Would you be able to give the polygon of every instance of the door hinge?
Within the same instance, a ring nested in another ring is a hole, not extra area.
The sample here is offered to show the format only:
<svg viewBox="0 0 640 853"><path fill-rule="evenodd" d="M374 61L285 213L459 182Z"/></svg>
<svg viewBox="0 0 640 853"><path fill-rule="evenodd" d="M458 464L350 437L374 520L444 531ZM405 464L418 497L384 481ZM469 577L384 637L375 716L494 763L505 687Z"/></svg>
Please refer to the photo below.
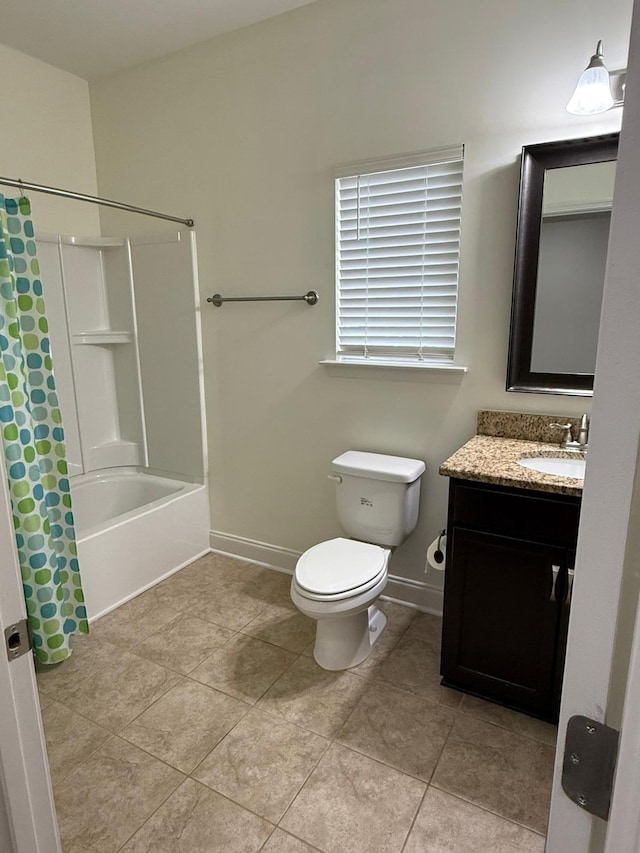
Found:
<svg viewBox="0 0 640 853"><path fill-rule="evenodd" d="M4 630L5 644L9 661L14 660L30 651L32 647L30 627L27 619L23 619L18 622L11 624Z"/></svg>
<svg viewBox="0 0 640 853"><path fill-rule="evenodd" d="M590 813L607 821L609 813L618 748L619 732L601 723L583 716L578 715L570 718L567 725L562 777L562 787L569 798L576 804Z"/></svg>

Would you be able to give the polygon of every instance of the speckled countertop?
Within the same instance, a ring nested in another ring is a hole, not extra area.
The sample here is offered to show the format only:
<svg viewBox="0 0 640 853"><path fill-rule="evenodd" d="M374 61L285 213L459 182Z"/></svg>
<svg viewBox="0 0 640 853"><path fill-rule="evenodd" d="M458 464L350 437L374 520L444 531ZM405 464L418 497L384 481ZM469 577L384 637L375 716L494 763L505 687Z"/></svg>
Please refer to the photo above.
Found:
<svg viewBox="0 0 640 853"><path fill-rule="evenodd" d="M569 458L584 458L584 454L560 450L558 444L485 435L476 435L440 465L439 473L445 476L484 482L513 487L578 496L582 496L583 480L541 473L518 465L517 460L525 457L546 456L563 456Z"/></svg>

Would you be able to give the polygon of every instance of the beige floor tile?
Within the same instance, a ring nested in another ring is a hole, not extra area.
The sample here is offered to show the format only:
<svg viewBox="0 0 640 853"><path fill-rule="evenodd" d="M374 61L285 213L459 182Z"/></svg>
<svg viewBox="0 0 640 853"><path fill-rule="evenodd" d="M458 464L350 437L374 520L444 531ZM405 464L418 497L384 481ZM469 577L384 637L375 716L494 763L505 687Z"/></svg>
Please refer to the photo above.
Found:
<svg viewBox="0 0 640 853"><path fill-rule="evenodd" d="M252 564L234 560L227 565L218 563L208 577L207 586L211 589L219 591L233 589L254 601L256 605L260 603L267 604L273 603L284 604L291 603L290 594L291 575L287 573L276 571Z"/></svg>
<svg viewBox="0 0 640 853"><path fill-rule="evenodd" d="M460 710L465 713L515 732L532 738L555 748L557 737L557 726L490 702L469 695L465 695L460 706Z"/></svg>
<svg viewBox="0 0 640 853"><path fill-rule="evenodd" d="M180 614L172 604L158 604L155 600L153 594L144 593L117 608L91 624L91 631L96 639L105 640L114 645L124 648L129 649L137 645L147 637L175 620Z"/></svg>
<svg viewBox="0 0 640 853"><path fill-rule="evenodd" d="M215 554L211 554L202 559L210 562L210 568L209 581L217 582L221 580L245 584L247 588L254 586L269 594L262 597L266 600L273 600L274 593L278 593L289 589L291 581L291 573L270 569L260 565L237 559Z"/></svg>
<svg viewBox="0 0 640 853"><path fill-rule="evenodd" d="M333 745L308 780L281 822L282 828L329 853L393 853L401 850L425 790L424 784L382 764L337 745Z"/></svg>
<svg viewBox="0 0 640 853"><path fill-rule="evenodd" d="M61 663L47 666L38 664L36 668L36 675L39 691L50 696L64 695L66 691L77 686L94 674L117 659L121 653L120 648L106 641L99 640L93 633L89 635L77 635L74 639L72 654Z"/></svg>
<svg viewBox="0 0 640 853"><path fill-rule="evenodd" d="M232 630L189 615L184 615L145 640L135 648L135 654L139 655L184 675L188 674L212 653L223 646L234 634Z"/></svg>
<svg viewBox="0 0 640 853"><path fill-rule="evenodd" d="M52 695L45 693L38 689L38 699L41 712L52 705L55 701Z"/></svg>
<svg viewBox="0 0 640 853"><path fill-rule="evenodd" d="M51 678L51 673L56 671L61 667L61 663L48 666L43 665L34 660L34 665L37 688L41 698L41 704L44 697L54 698L55 689L54 686L54 679Z"/></svg>
<svg viewBox="0 0 640 853"><path fill-rule="evenodd" d="M243 584L245 591L263 600L267 603L289 606L293 606L290 595L291 579L290 574L263 568L261 574L254 579Z"/></svg>
<svg viewBox="0 0 640 853"><path fill-rule="evenodd" d="M455 712L444 707L378 682L371 685L342 728L337 739L346 746L379 760L408 774L429 781L453 723Z"/></svg>
<svg viewBox="0 0 640 853"><path fill-rule="evenodd" d="M261 853L314 853L318 848L313 847L278 828L277 828L270 837L262 849Z"/></svg>
<svg viewBox="0 0 640 853"><path fill-rule="evenodd" d="M194 598L190 612L193 615L235 631L242 629L265 609L269 602L259 595L254 594L252 587L241 582L232 582L224 581L218 585L214 583L203 585L198 591L198 595Z"/></svg>
<svg viewBox="0 0 640 853"><path fill-rule="evenodd" d="M64 853L115 853L154 812L184 779L183 775L123 740L115 737L72 772L56 789L55 796L57 814Z"/></svg>
<svg viewBox="0 0 640 853"><path fill-rule="evenodd" d="M251 704L255 703L269 687L287 668L295 659L295 654L245 635L239 635L229 640L221 649L211 655L191 673L191 677L214 688Z"/></svg>
<svg viewBox="0 0 640 853"><path fill-rule="evenodd" d="M208 582L221 580L240 581L254 580L260 577L265 570L264 567L222 554L211 553L204 556L181 571L180 574L198 582Z"/></svg>
<svg viewBox="0 0 640 853"><path fill-rule="evenodd" d="M195 585L203 583L207 584L212 581L225 580L237 580L243 577L258 576L261 567L230 557L225 557L220 554L205 554L204 556L179 571L178 576L186 579Z"/></svg>
<svg viewBox="0 0 640 853"><path fill-rule="evenodd" d="M188 779L158 810L123 848L123 853L257 853L273 828L268 822L245 810L192 779Z"/></svg>
<svg viewBox="0 0 640 853"><path fill-rule="evenodd" d="M452 708L457 708L462 700L462 693L440 686L440 650L431 643L411 635L415 621L378 669L375 677L407 691Z"/></svg>
<svg viewBox="0 0 640 853"><path fill-rule="evenodd" d="M329 742L318 736L254 708L218 745L192 774L198 780L243 806L275 823L280 819L328 747Z"/></svg>
<svg viewBox="0 0 640 853"><path fill-rule="evenodd" d="M290 605L276 604L270 604L254 619L242 629L244 633L281 647L298 654L302 653L315 638L316 622L300 613L291 603Z"/></svg>
<svg viewBox="0 0 640 853"><path fill-rule="evenodd" d="M541 833L545 833L548 819L554 758L554 748L463 714L459 714L431 780L433 785Z"/></svg>
<svg viewBox="0 0 640 853"><path fill-rule="evenodd" d="M190 773L200 762L249 710L249 706L238 700L189 679L185 679L166 693L124 729L121 733L122 737L185 773Z"/></svg>
<svg viewBox="0 0 640 853"><path fill-rule="evenodd" d="M441 647L442 621L441 617L426 613L417 613L415 618L411 623L407 632L407 636L415 638L428 643L435 649L439 651Z"/></svg>
<svg viewBox="0 0 640 853"><path fill-rule="evenodd" d="M383 600L379 600L378 605L385 614L387 618L387 630L391 633L402 635L419 615L419 611L390 601Z"/></svg>
<svg viewBox="0 0 640 853"><path fill-rule="evenodd" d="M178 613L189 613L203 582L197 582L183 573L192 568L190 566L172 575L143 594L144 600L152 602L154 606L171 607Z"/></svg>
<svg viewBox="0 0 640 853"><path fill-rule="evenodd" d="M131 653L118 650L115 659L75 687L68 688L59 698L62 703L112 732L117 732L134 719L162 695L181 680L181 676L167 669Z"/></svg>
<svg viewBox="0 0 640 853"><path fill-rule="evenodd" d="M389 656L400 640L402 634L389 631L387 627L375 644L369 656L361 663L349 670L351 672L370 679L376 677L382 664L387 660ZM313 650L310 655L313 656Z"/></svg>
<svg viewBox="0 0 640 853"><path fill-rule="evenodd" d="M77 766L92 754L110 738L111 734L94 723L53 701L42 713L49 763L53 784L57 785Z"/></svg>
<svg viewBox="0 0 640 853"><path fill-rule="evenodd" d="M278 604L292 605L290 594L292 575L288 573L265 569L263 574L258 580L268 597L270 602Z"/></svg>
<svg viewBox="0 0 640 853"><path fill-rule="evenodd" d="M246 608L252 608L257 615L262 605L274 602L282 590L289 590L290 576L252 564L219 555L209 554L183 569L143 595L153 597L157 603L170 604L187 613L192 613L194 607L208 613L211 621L218 621L225 613L216 609L216 599L225 601L225 610L229 609L229 603L239 603ZM212 613L218 613L217 619L213 619Z"/></svg>
<svg viewBox="0 0 640 853"><path fill-rule="evenodd" d="M430 787L421 806L403 853L472 853L544 853L545 842L542 836L434 788Z"/></svg>
<svg viewBox="0 0 640 853"><path fill-rule="evenodd" d="M439 686L440 619L391 602L379 602L388 619L387 628L369 659L353 670L335 673L321 669L312 658L315 623L297 612L289 599L290 576L225 556L210 553L94 624L90 637L79 636L70 660L37 675L65 853L217 853L361 853L392 853L401 850L435 762L441 756L405 848L406 853L543 853L545 831L555 728L503 708ZM340 740L326 751L328 737ZM185 782L181 770L196 777Z"/></svg>
<svg viewBox="0 0 640 853"><path fill-rule="evenodd" d="M365 680L347 671L331 672L323 669L307 657L301 656L295 662L273 685L262 698L258 704L260 708L325 737L334 737L368 686Z"/></svg>

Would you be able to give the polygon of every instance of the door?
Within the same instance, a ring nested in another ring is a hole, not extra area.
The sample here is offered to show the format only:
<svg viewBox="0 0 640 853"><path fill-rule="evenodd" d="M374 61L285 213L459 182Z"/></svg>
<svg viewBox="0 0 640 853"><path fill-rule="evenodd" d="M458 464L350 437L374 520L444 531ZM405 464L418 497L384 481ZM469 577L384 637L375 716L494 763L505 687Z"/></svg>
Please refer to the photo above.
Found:
<svg viewBox="0 0 640 853"><path fill-rule="evenodd" d="M637 590L632 582L637 576L637 549L634 545L639 518L633 502L637 476L640 433L640 291L638 280L640 265L640 170L637 163L640 152L640 0L635 0L624 111L598 349L590 441L577 552L558 743L547 848L547 853L637 853L640 722L637 715L638 670L637 655L634 651L625 711L618 713L616 684L627 680L629 652L639 641L623 642L637 611ZM609 826L572 803L561 790L561 770L567 719L579 713L606 723L622 721L622 742ZM624 595L619 595L624 580Z"/></svg>
<svg viewBox="0 0 640 853"><path fill-rule="evenodd" d="M565 576L566 549L494 534L452 527L453 539L450 548L451 561L448 567L443 628L443 674L446 683L455 684L510 705L516 705L550 718L554 714L553 692L558 633L558 618L562 600L566 591Z"/></svg>
<svg viewBox="0 0 640 853"><path fill-rule="evenodd" d="M0 454L0 620L2 643L0 650L0 780L0 850L9 853L61 853L43 732L40 716L33 661L30 652L9 663L4 644L4 628L26 616L19 568L15 551L9 499L6 486L7 476L3 454ZM11 848L3 844L7 821L11 838Z"/></svg>

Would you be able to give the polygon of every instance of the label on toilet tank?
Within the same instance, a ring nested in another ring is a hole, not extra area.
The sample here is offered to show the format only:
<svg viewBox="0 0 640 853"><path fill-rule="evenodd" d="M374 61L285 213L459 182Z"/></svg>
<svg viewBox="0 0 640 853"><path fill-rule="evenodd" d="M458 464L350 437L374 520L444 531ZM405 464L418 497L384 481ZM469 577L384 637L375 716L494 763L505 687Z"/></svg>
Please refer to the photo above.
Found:
<svg viewBox="0 0 640 853"><path fill-rule="evenodd" d="M373 507L373 500L366 497L362 497L361 496L360 501L361 506L364 506Z"/></svg>

